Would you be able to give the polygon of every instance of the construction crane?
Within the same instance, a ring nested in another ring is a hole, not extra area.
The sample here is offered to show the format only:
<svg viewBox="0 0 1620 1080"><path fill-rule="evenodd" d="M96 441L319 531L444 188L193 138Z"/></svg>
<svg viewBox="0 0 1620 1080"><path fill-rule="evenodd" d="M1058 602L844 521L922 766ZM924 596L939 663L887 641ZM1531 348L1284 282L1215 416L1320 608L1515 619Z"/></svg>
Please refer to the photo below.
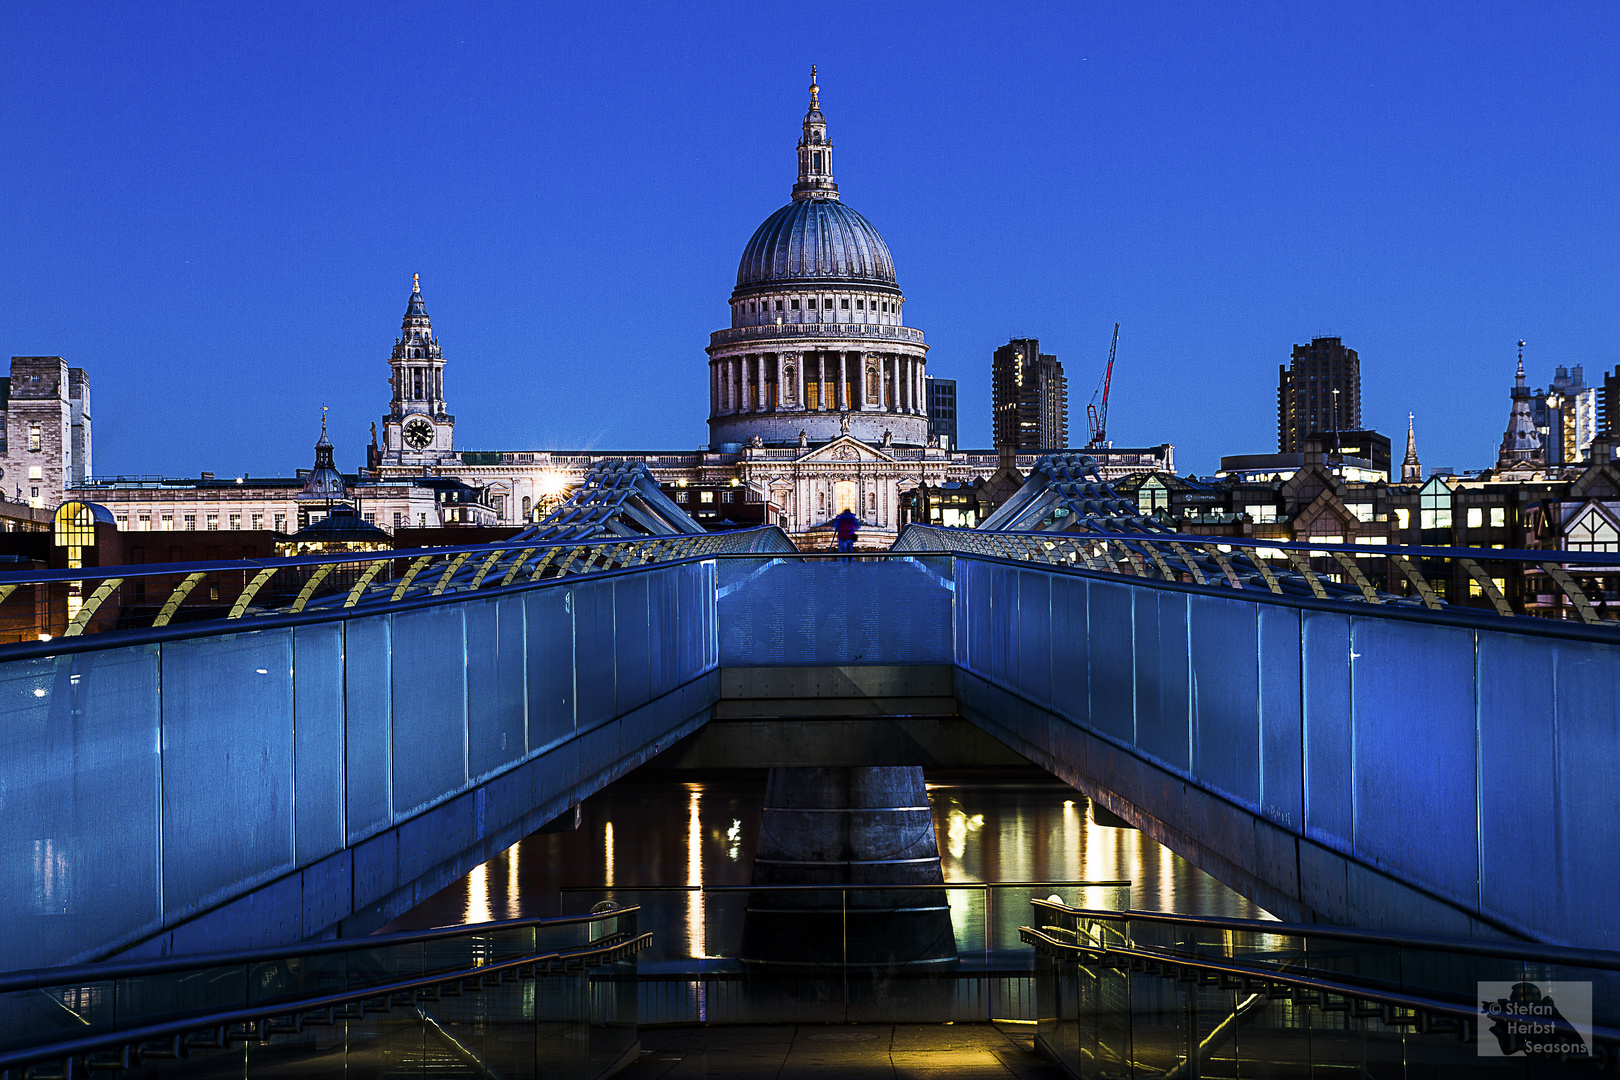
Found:
<svg viewBox="0 0 1620 1080"><path fill-rule="evenodd" d="M1087 405L1087 417L1089 432L1088 449L1099 449L1104 446L1106 439L1106 429L1112 372L1114 365L1119 332L1119 325L1116 321L1105 375L1100 385L1100 408L1098 401L1098 392L1094 391L1092 402Z"/></svg>

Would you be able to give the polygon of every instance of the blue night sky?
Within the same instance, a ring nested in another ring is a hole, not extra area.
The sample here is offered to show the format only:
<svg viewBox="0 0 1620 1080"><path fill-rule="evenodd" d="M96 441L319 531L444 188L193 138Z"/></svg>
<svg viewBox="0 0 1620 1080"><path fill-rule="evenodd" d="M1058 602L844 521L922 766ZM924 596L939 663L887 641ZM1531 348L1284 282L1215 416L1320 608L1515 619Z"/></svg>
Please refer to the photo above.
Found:
<svg viewBox="0 0 1620 1080"><path fill-rule="evenodd" d="M1110 431L1118 445L1174 443L1182 472L1210 473L1221 455L1275 450L1276 366L1312 335L1339 335L1362 356L1364 419L1400 442L1411 409L1425 465L1488 466L1507 419L1515 340L1523 336L1531 384L1546 385L1556 365L1584 364L1588 382L1619 364L1616 187L1620 173L1620 5L1145 4L969 7L933 4L436 5L8 4L0 44L0 351L60 355L91 373L97 473L286 474L309 463L322 403L330 404L339 464L352 470L388 400L386 362L416 271L444 350L460 448L691 448L707 442L706 335L724 325L738 256L755 226L788 199L810 64L818 63L841 193L887 237L908 300L907 321L928 333L931 374L960 381L963 444L989 446L989 353L1011 335L1036 336L1065 363L1076 444L1115 320L1122 324Z"/></svg>

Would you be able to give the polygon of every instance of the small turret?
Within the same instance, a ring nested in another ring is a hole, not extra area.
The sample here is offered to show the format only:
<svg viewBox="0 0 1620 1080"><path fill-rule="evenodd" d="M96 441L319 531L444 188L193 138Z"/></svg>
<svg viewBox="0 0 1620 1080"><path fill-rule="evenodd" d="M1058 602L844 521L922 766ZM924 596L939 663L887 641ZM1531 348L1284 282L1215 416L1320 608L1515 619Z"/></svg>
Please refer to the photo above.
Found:
<svg viewBox="0 0 1620 1080"><path fill-rule="evenodd" d="M1414 421L1413 414L1409 412L1409 420L1406 453L1401 467L1401 482L1406 483L1421 482L1422 476L1422 468L1418 455L1415 443Z"/></svg>
<svg viewBox="0 0 1620 1080"><path fill-rule="evenodd" d="M827 136L826 120L820 109L816 69L813 65L810 87L810 103L803 125L803 134L798 147L798 182L794 185L792 197L795 201L810 199L839 199L838 190L832 174L832 145Z"/></svg>

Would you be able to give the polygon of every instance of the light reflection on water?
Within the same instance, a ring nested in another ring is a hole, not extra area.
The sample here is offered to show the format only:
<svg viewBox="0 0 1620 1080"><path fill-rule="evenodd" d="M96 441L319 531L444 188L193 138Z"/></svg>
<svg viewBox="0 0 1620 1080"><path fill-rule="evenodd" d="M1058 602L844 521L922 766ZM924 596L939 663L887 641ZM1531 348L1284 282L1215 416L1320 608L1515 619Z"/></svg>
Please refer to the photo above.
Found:
<svg viewBox="0 0 1620 1080"><path fill-rule="evenodd" d="M584 802L581 827L572 833L535 833L428 899L390 925L395 930L561 913L564 888L748 885L764 796L764 772L739 774L703 783L619 782ZM1248 918L1268 918L1263 910L1136 830L1096 825L1087 798L1033 770L928 784L946 882L1129 880L1132 907ZM703 956L708 945L702 897L694 891L685 898L685 934L692 956ZM970 902L968 893L951 892L952 907Z"/></svg>

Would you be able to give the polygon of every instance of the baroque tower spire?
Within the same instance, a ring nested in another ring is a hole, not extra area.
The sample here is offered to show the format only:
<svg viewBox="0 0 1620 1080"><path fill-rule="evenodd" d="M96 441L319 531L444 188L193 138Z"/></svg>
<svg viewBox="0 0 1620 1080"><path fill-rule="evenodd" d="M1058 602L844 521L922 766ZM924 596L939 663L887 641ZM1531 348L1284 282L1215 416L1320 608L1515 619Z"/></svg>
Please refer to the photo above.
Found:
<svg viewBox="0 0 1620 1080"><path fill-rule="evenodd" d="M444 362L440 344L434 333L421 290L419 274L413 274L413 284L399 336L396 340L390 359L392 390L389 414L385 418L384 459L396 463L406 456L415 462L425 456L436 458L450 451L454 417L448 413L444 387Z"/></svg>
<svg viewBox="0 0 1620 1080"><path fill-rule="evenodd" d="M1527 465L1538 466L1544 464L1541 441L1532 415L1531 404L1534 392L1526 387L1522 356L1525 342L1520 340L1515 384L1511 394L1512 402L1509 421L1499 452L1498 469Z"/></svg>
<svg viewBox="0 0 1620 1080"><path fill-rule="evenodd" d="M1415 443L1415 435L1413 414L1409 412L1409 420L1406 452L1401 471L1401 479L1403 483L1414 482L1420 482L1422 469Z"/></svg>
<svg viewBox="0 0 1620 1080"><path fill-rule="evenodd" d="M820 109L816 67L812 66L809 106L803 124L803 134L798 146L798 180L793 189L792 200L821 199L838 200L838 187L833 180L831 160L833 147L827 136L827 123Z"/></svg>

